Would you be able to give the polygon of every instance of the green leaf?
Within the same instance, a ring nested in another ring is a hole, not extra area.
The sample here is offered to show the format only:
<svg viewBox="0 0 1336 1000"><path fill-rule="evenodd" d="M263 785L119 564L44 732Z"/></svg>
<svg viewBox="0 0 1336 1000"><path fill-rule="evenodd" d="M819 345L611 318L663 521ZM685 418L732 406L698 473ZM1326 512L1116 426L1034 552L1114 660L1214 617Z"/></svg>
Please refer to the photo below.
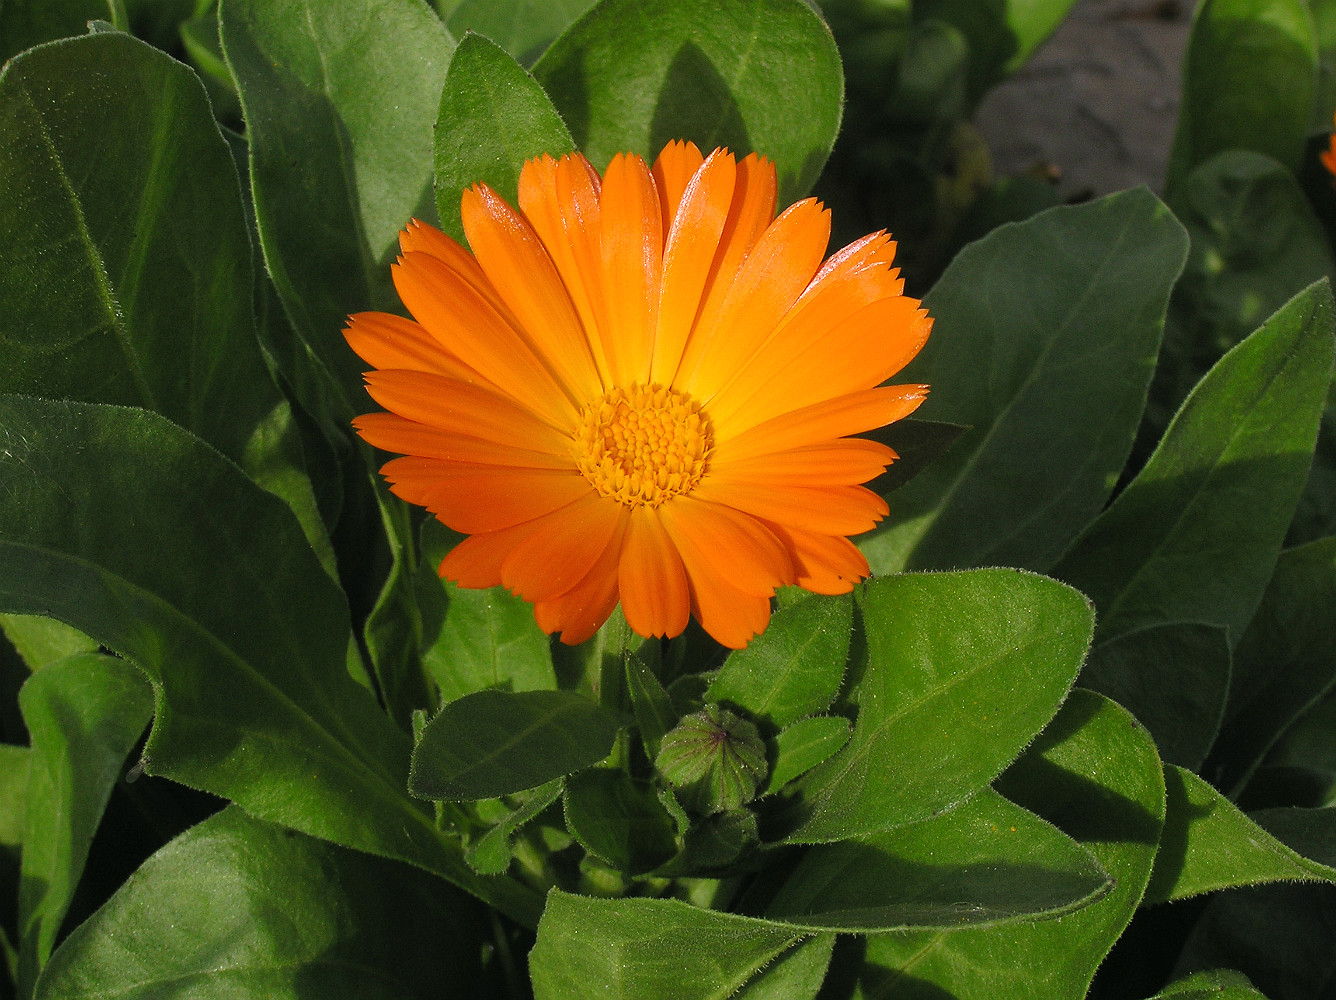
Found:
<svg viewBox="0 0 1336 1000"><path fill-rule="evenodd" d="M287 403L269 375L256 338L253 314L251 248L234 164L197 77L179 62L123 33L106 33L48 45L14 60L0 76L0 186L14 194L0 206L0 241L9 249L0 268L0 328L7 331L0 392L135 405L157 411L195 432L242 466L260 485L290 502L331 572L334 560L305 470L301 444Z"/></svg>
<svg viewBox="0 0 1336 1000"><path fill-rule="evenodd" d="M435 131L435 198L444 230L459 240L465 239L459 210L462 192L477 181L484 181L512 205L517 205L520 168L527 159L546 153L556 157L576 149L567 128L539 84L500 47L480 35L466 35L456 50L446 74Z"/></svg>
<svg viewBox="0 0 1336 1000"><path fill-rule="evenodd" d="M593 994L608 1000L713 1000L731 996L767 965L807 936L800 931L750 918L698 908L676 900L640 898L602 899L571 895L555 888L549 895L529 966L536 1000L583 1000Z"/></svg>
<svg viewBox="0 0 1336 1000"><path fill-rule="evenodd" d="M465 866L456 846L437 831L431 814L404 793L410 743L345 668L350 626L344 596L319 566L290 511L197 438L155 414L118 407L6 397L0 400L0 611L50 614L79 628L149 673L160 706L144 755L145 770L232 799L256 816L358 849L409 861L461 884L523 921L537 917L532 894L507 881L480 882Z"/></svg>
<svg viewBox="0 0 1336 1000"><path fill-rule="evenodd" d="M563 691L509 692L490 690L467 695L450 703L428 723L413 754L408 790L416 796L436 800L474 800L501 796L536 787L551 780L594 765L609 755L621 724L616 716L581 694Z"/></svg>
<svg viewBox="0 0 1336 1000"><path fill-rule="evenodd" d="M508 867L512 858L511 846L514 835L523 826L560 798L563 790L563 781L557 779L534 790L520 807L511 812L492 828L470 845L466 853L466 859L472 868L480 874L495 875L503 873Z"/></svg>
<svg viewBox="0 0 1336 1000"><path fill-rule="evenodd" d="M868 664L857 686L859 713L852 738L842 750L791 786L798 792L788 811L799 818L786 840L809 843L838 840L877 832L926 817L968 797L994 778L1054 715L1070 687L1088 648L1094 614L1084 597L1052 580L1018 571L980 570L964 573L908 575L877 579L865 586L860 605L867 637Z"/></svg>
<svg viewBox="0 0 1336 1000"><path fill-rule="evenodd" d="M349 313L370 308L396 308L388 266L398 251L397 234L413 215L432 219L431 133L453 40L422 0L347 0L331 6L300 0L221 0L219 12L223 51L237 85L246 121L255 212L266 265L297 336L331 378L332 409L346 418L363 407L362 362L348 349L340 332Z"/></svg>
<svg viewBox="0 0 1336 1000"><path fill-rule="evenodd" d="M869 940L857 998L864 1000L939 1000L945 996L961 1000L1084 1000L1097 967L1127 925L1149 878L1164 816L1164 788L1161 766L1149 736L1124 709L1090 692L1077 690L1038 740L998 782L1000 790L1085 845L1115 882L1110 894L1062 919L1004 927L877 936Z"/></svg>
<svg viewBox="0 0 1336 1000"><path fill-rule="evenodd" d="M898 489L943 456L970 429L960 425L908 418L861 435L878 441L892 448L899 456L882 474L865 485L881 495L888 495Z"/></svg>
<svg viewBox="0 0 1336 1000"><path fill-rule="evenodd" d="M731 996L730 1000L816 1000L830 964L836 938L834 934L820 934L802 940L763 969L739 991Z"/></svg>
<svg viewBox="0 0 1336 1000"><path fill-rule="evenodd" d="M773 794L783 789L786 785L836 753L848 742L853 730L850 721L840 716L811 716L794 723L777 734L774 740L774 765L761 795Z"/></svg>
<svg viewBox="0 0 1336 1000"><path fill-rule="evenodd" d="M61 622L44 617L23 615L0 615L0 629L13 645L30 670L35 671L50 663L81 652L96 652L99 645L87 636Z"/></svg>
<svg viewBox="0 0 1336 1000"><path fill-rule="evenodd" d="M1167 189L1172 192L1195 166L1225 149L1245 149L1267 154L1297 172L1306 139L1317 79L1317 40L1305 0L1205 0L1196 10L1183 67L1183 101L1168 169Z"/></svg>
<svg viewBox="0 0 1336 1000"><path fill-rule="evenodd" d="M660 803L651 784L632 779L625 771L602 768L593 768L567 779L564 796L566 822L572 834L586 850L625 874L636 875L655 869L674 855L677 849L673 820Z"/></svg>
<svg viewBox="0 0 1336 1000"><path fill-rule="evenodd" d="M1099 632L1105 639L1145 626L1177 621L1198 621L1226 626L1236 643L1259 603L1307 474L1333 364L1333 306L1330 288L1323 282L1301 293L1216 364L1183 404L1146 466L1080 538L1053 572L1092 597L1100 613Z"/></svg>
<svg viewBox="0 0 1336 1000"><path fill-rule="evenodd" d="M1115 700L1130 710L1154 737L1163 760L1198 771L1219 731L1230 686L1231 655L1227 631L1219 626L1180 622L1137 629L1095 646L1081 674L1079 684Z"/></svg>
<svg viewBox="0 0 1336 1000"><path fill-rule="evenodd" d="M1291 849L1327 869L1326 876L1329 881L1336 868L1336 810L1321 808L1311 809L1282 807L1252 811L1249 815L1256 823Z"/></svg>
<svg viewBox="0 0 1336 1000"><path fill-rule="evenodd" d="M1146 895L1147 904L1182 899L1219 889L1283 881L1336 881L1336 869L1306 858L1272 836L1205 781L1188 771L1171 765L1164 770L1169 802L1160 850ZM1328 836L1336 832L1336 827L1327 824Z"/></svg>
<svg viewBox="0 0 1336 1000"><path fill-rule="evenodd" d="M922 417L971 427L943 458L894 493L891 523L860 543L876 572L1001 564L1046 570L1107 501L1131 447L1159 345L1169 293L1185 257L1188 242L1169 211L1146 190L1134 190L1082 206L1054 208L1022 223L1002 227L961 253L925 299L937 331L900 379L933 384L933 390L919 412Z"/></svg>
<svg viewBox="0 0 1336 1000"><path fill-rule="evenodd" d="M744 649L731 652L705 695L709 702L729 702L745 710L756 720L779 730L802 717L825 711L833 702L843 680L852 624L852 599L811 595L802 601L775 612L767 629Z"/></svg>
<svg viewBox="0 0 1336 1000"><path fill-rule="evenodd" d="M62 942L38 985L36 1000L80 1000L97 995L144 999L171 995L264 997L268 1000L296 1000L317 996L425 1000L443 995L467 995L485 988L478 958L487 924L483 908L456 891L406 866L355 853L251 818L231 807L184 833L146 861L103 907Z"/></svg>
<svg viewBox="0 0 1336 1000"><path fill-rule="evenodd" d="M680 717L670 697L659 680L636 654L628 652L625 663L627 688L640 734L648 759L654 760L658 755L663 736L676 726Z"/></svg>
<svg viewBox="0 0 1336 1000"><path fill-rule="evenodd" d="M1230 692L1225 724L1208 772L1221 788L1237 791L1245 784L1267 752L1294 721L1336 687L1336 633L1331 626L1332 607L1336 607L1336 538L1329 538L1282 552L1258 609L1238 645L1235 680Z"/></svg>
<svg viewBox="0 0 1336 1000"><path fill-rule="evenodd" d="M57 39L79 36L87 33L88 20L106 17L108 12L107 0L5 0L0 6L0 63L35 45Z"/></svg>
<svg viewBox="0 0 1336 1000"><path fill-rule="evenodd" d="M782 206L809 191L832 148L840 124L843 82L838 53L828 29L814 11L800 0L684 0L671 4L645 4L637 0L602 0L558 38L533 67L534 75L551 97L579 146L600 170L616 152L634 152L651 161L671 139L692 140L705 152L724 145L740 156L754 150L776 161Z"/></svg>
<svg viewBox="0 0 1336 1000"><path fill-rule="evenodd" d="M22 844L25 815L25 806L31 755L30 747L0 744L0 848L17 850Z"/></svg>
<svg viewBox="0 0 1336 1000"><path fill-rule="evenodd" d="M454 36L463 39L466 32L475 32L493 41L523 65L531 65L557 36L591 6L592 0L461 0L447 19L447 26Z"/></svg>
<svg viewBox="0 0 1336 1000"><path fill-rule="evenodd" d="M1232 970L1212 970L1192 974L1168 986L1150 1000L1165 1000L1172 997L1181 1000L1266 1000L1265 996L1252 987L1246 976Z"/></svg>
<svg viewBox="0 0 1336 1000"><path fill-rule="evenodd" d="M1040 916L1053 916L1086 906L1107 892L1111 882L1089 852L1049 824L987 788L962 804L941 814L876 835L809 848L766 911L766 916L805 927L826 928L846 933L875 933L912 929L952 930L971 925L1003 925Z"/></svg>

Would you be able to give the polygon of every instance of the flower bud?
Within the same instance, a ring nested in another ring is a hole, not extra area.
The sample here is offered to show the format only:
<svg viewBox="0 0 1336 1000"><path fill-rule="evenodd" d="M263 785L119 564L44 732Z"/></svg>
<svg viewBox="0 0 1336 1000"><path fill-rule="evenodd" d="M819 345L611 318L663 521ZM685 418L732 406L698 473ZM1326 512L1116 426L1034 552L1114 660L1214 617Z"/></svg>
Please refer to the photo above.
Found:
<svg viewBox="0 0 1336 1000"><path fill-rule="evenodd" d="M739 808L754 798L758 787L768 773L764 742L753 723L715 705L706 705L702 711L684 717L677 726L663 737L656 763L658 770L673 786L683 804L696 813L706 815Z"/></svg>

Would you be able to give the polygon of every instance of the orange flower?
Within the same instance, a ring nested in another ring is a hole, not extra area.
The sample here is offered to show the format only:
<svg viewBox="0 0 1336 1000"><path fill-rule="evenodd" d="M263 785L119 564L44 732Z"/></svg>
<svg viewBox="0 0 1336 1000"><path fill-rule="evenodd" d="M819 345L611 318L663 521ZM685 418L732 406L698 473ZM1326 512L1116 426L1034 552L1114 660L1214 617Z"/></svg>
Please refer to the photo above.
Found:
<svg viewBox="0 0 1336 1000"><path fill-rule="evenodd" d="M883 499L862 486L897 456L885 445L848 436L903 418L923 401L926 385L878 387L915 356L932 324L891 266L895 244L883 233L865 237L824 261L830 216L815 199L804 199L775 218L776 176L772 162L676 143L666 146L652 170L637 155L616 155L601 178L580 154L529 160L520 174L519 213L482 183L463 193L462 217L472 254L444 234L415 220L404 232L392 277L415 322L377 312L353 315L345 332L352 349L377 370L367 373L368 392L388 411L356 418L355 428L374 447L403 454L381 469L396 494L469 536L442 561L441 575L471 589L502 585L533 603L539 626L575 644L596 632L620 601L630 626L644 636L676 636L693 615L722 644L739 649L766 626L775 588L794 583L818 593L847 593L870 569L847 536L866 531L888 512Z"/></svg>
<svg viewBox="0 0 1336 1000"><path fill-rule="evenodd" d="M1329 137L1329 144L1327 149L1320 152L1319 157L1322 163L1329 173L1336 179L1336 132ZM1333 116L1334 123L1336 123L1336 115Z"/></svg>

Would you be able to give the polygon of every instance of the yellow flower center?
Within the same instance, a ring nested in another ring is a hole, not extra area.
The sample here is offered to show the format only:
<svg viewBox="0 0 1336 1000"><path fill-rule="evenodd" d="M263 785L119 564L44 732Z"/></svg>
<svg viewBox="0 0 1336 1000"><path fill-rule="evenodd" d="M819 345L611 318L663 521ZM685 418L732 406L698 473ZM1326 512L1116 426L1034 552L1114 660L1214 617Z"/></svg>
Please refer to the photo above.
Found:
<svg viewBox="0 0 1336 1000"><path fill-rule="evenodd" d="M658 506L671 497L690 492L701 479L712 444L712 430L700 404L685 393L653 384L610 389L601 399L584 407L575 431L577 467L600 494L629 506Z"/></svg>

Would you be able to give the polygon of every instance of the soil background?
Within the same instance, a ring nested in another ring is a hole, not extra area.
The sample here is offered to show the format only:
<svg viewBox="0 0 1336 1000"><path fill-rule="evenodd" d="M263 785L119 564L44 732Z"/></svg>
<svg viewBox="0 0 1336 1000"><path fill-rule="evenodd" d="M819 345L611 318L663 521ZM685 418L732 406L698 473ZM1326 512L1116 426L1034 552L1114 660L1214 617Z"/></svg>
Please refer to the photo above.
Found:
<svg viewBox="0 0 1336 1000"><path fill-rule="evenodd" d="M1080 0L1057 30L1013 77L990 92L976 110L975 122L990 146L996 177L1033 171L1057 179L1063 201L1080 200L1143 184L1160 194L1180 103L1181 66L1193 5L1189 0Z"/></svg>

